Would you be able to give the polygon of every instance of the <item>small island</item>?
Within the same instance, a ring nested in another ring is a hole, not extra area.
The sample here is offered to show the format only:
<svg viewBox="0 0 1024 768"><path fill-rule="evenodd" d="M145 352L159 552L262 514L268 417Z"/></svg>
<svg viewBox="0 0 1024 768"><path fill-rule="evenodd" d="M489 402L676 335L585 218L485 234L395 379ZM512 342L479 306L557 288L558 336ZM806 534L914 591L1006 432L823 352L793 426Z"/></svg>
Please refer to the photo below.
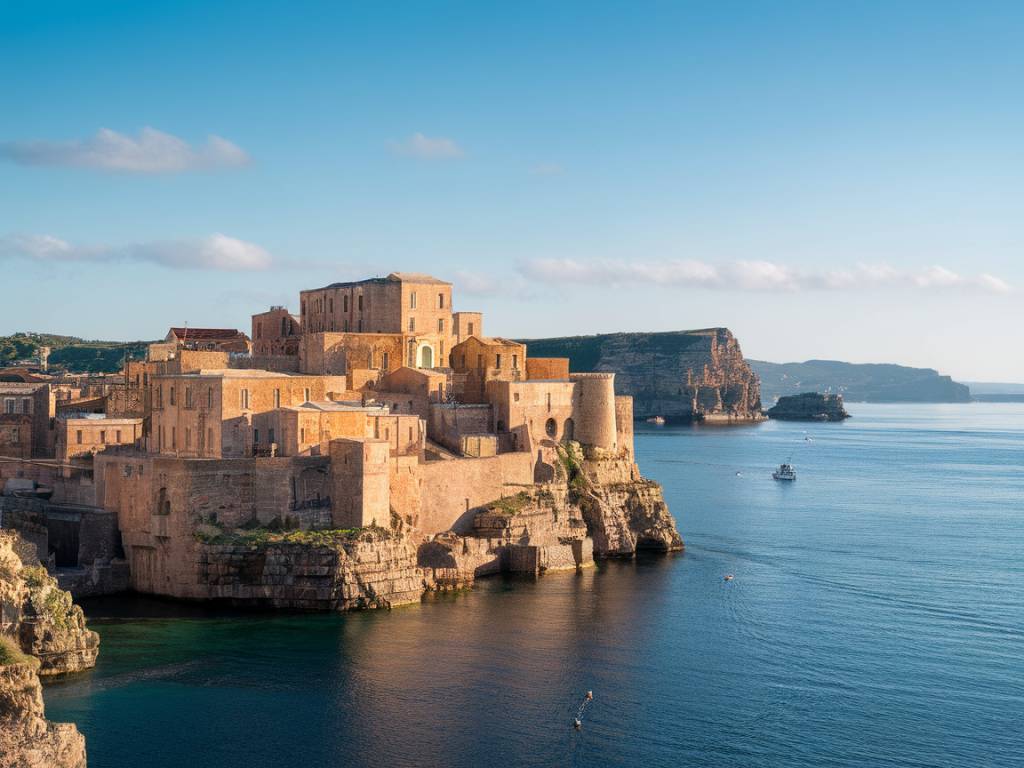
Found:
<svg viewBox="0 0 1024 768"><path fill-rule="evenodd" d="M796 395L780 397L774 406L767 411L767 417L774 419L796 421L826 421L830 422L843 421L851 416L845 409L842 396L837 394L825 394L814 392L807 392Z"/></svg>

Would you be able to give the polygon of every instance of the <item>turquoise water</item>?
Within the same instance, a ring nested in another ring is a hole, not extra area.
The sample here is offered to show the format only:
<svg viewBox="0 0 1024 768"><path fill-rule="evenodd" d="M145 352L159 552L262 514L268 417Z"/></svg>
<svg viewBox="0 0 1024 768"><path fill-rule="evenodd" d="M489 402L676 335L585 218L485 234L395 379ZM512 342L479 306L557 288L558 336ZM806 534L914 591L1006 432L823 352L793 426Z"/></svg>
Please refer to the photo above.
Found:
<svg viewBox="0 0 1024 768"><path fill-rule="evenodd" d="M103 640L96 670L46 688L50 719L75 721L87 736L90 766L467 766L1007 766L1024 764L1024 405L886 406L853 404L855 418L843 424L769 424L740 428L642 428L636 442L642 471L661 482L688 545L685 555L608 563L578 575L551 575L535 581L487 579L476 590L395 611L338 616L245 616L207 613L155 601L120 601L86 605ZM791 455L800 477L792 486L771 481L770 469ZM570 722L587 689L596 694L577 733ZM141 612L150 618L97 619Z"/></svg>

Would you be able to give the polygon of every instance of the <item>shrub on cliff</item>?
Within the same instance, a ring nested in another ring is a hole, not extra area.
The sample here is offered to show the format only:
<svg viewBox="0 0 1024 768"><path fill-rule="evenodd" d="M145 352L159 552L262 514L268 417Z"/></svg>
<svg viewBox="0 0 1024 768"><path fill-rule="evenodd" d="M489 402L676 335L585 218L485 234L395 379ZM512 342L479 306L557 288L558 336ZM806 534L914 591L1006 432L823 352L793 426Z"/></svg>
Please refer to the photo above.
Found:
<svg viewBox="0 0 1024 768"><path fill-rule="evenodd" d="M23 653L17 644L11 637L0 636L0 666L5 666L15 664L25 664L34 668L38 668L40 661L34 657Z"/></svg>

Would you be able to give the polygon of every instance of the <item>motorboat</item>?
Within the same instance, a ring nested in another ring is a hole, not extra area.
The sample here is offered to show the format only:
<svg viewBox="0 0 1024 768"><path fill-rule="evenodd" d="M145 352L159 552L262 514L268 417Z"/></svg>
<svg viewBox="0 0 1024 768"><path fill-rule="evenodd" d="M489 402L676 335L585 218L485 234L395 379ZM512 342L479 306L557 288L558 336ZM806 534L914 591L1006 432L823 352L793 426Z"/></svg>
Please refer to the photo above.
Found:
<svg viewBox="0 0 1024 768"><path fill-rule="evenodd" d="M797 478L794 466L791 463L787 462L779 465L778 469L773 472L772 475L773 479L780 481L795 481Z"/></svg>

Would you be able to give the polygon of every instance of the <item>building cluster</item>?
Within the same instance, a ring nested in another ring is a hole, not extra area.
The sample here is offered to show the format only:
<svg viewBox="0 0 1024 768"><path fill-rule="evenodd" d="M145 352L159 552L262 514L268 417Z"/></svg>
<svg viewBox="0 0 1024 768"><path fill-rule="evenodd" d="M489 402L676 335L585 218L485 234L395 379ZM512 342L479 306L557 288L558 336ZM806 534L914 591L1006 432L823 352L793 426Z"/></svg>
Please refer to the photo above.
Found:
<svg viewBox="0 0 1024 768"><path fill-rule="evenodd" d="M169 556L166 541L194 529L197 520L218 527L245 524L348 528L402 523L427 535L460 527L478 506L554 477L561 444L572 440L591 452L632 456L632 400L616 396L611 373L570 373L567 358L529 358L526 344L485 335L481 313L453 311L452 284L422 274L393 273L387 276L301 291L297 316L278 306L253 316L249 336L235 329L171 328L163 341L150 345L146 360L128 361L123 371L83 388L27 376L0 384L0 456L53 465L55 478L88 477L93 506L115 513L133 573L144 580L148 562Z"/></svg>

